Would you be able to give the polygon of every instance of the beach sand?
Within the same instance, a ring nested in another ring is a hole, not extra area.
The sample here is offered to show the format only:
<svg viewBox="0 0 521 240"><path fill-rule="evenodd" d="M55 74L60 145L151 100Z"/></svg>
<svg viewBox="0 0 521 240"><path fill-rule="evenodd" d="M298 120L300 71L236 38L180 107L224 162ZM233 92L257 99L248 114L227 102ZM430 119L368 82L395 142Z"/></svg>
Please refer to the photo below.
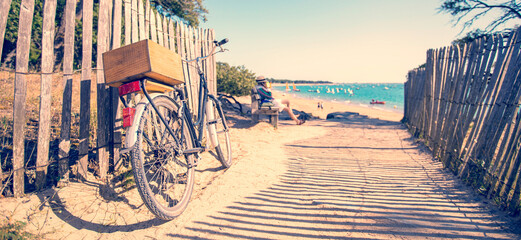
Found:
<svg viewBox="0 0 521 240"><path fill-rule="evenodd" d="M135 188L121 188L122 182L113 182L107 185L94 177L87 183L71 182L68 187L51 189L19 198L0 198L0 220L27 222L27 230L49 239L298 239L406 239L485 238L518 239L520 235L511 235L506 229L514 220L491 211L486 204L462 184L437 161L433 160L432 155L413 139L404 126L399 123L402 113L325 101L323 110L318 110L316 100L299 98L275 92L276 97L290 99L293 108L320 117L299 126L289 120L281 120L277 130L265 121L253 124L248 114L227 113L233 152L233 165L227 170L222 169L219 162L208 152L204 153L196 169L196 182L190 203L183 214L171 221L166 222L157 219L148 211ZM366 115L344 120L325 120L328 113L348 111ZM236 98L249 109L250 96Z"/></svg>

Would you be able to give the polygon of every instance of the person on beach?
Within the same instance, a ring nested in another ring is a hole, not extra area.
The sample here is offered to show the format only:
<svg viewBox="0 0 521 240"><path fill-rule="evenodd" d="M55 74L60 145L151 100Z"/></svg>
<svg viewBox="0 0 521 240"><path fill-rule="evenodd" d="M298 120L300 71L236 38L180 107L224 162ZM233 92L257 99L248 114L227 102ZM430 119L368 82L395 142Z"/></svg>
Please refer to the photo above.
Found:
<svg viewBox="0 0 521 240"><path fill-rule="evenodd" d="M286 111L292 120L293 119L296 123L298 125L302 125L305 121L306 120L301 120L296 117L293 113L292 109L291 109L289 100L286 99L282 100L276 99L272 96L272 92L271 91L268 87L269 82L266 80L264 76L259 76L255 79L257 83L256 88L261 98L261 103L269 102L274 104L275 107L279 108L279 112Z"/></svg>

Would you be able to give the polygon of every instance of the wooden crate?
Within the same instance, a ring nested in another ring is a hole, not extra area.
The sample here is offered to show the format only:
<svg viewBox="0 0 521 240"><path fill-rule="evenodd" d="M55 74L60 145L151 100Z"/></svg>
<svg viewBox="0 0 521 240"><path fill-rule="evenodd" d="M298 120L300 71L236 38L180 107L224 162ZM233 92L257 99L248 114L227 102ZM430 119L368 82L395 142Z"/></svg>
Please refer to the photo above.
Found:
<svg viewBox="0 0 521 240"><path fill-rule="evenodd" d="M126 46L103 53L103 59L105 83L113 87L117 87L126 82L142 78L147 77L156 81L170 85L176 85L184 82L181 58L178 54L150 40L146 39Z"/></svg>

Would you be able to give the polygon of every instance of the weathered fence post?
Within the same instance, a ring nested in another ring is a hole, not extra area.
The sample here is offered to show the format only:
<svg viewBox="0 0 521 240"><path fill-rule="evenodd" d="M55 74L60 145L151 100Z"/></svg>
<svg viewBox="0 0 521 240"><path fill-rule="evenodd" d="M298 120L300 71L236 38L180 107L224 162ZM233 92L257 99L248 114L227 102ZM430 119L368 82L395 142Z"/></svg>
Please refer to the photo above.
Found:
<svg viewBox="0 0 521 240"><path fill-rule="evenodd" d="M7 21L9 10L10 10L11 0L4 0L0 2L0 46L4 46L3 45L5 34ZM3 179L2 162L0 158L0 189L2 189L3 189ZM3 47L0 47L0 64L1 66L1 61L2 51ZM3 192L0 190L0 196Z"/></svg>
<svg viewBox="0 0 521 240"><path fill-rule="evenodd" d="M108 134L109 130L108 123L109 120L108 113L111 109L110 107L106 107L113 101L108 101L108 86L105 86L102 54L108 50L108 28L109 30L108 21L108 0L100 0L99 10L97 50L97 69L96 73L97 87L97 151L97 158L99 166L99 176L105 182L108 171L108 157L109 153L108 138Z"/></svg>
<svg viewBox="0 0 521 240"><path fill-rule="evenodd" d="M168 24L168 32L170 44L170 50L176 52L175 41L175 32L173 22L171 19Z"/></svg>
<svg viewBox="0 0 521 240"><path fill-rule="evenodd" d="M81 100L80 107L80 129L79 136L80 140L79 145L79 161L78 172L85 180L87 175L90 131L90 119L91 77L91 70L92 66L91 62L92 54L92 44L93 12L93 0L83 0L83 34L82 67L82 74L80 96Z"/></svg>
<svg viewBox="0 0 521 240"><path fill-rule="evenodd" d="M57 0L45 0L44 11L42 34L42 58L41 66L42 70L41 81L40 106L39 117L38 140L36 170L36 185L39 190L44 186L46 177L49 154L50 133L51 115L51 104L52 76L54 65L54 28Z"/></svg>
<svg viewBox="0 0 521 240"><path fill-rule="evenodd" d="M124 15L125 39L125 45L127 45L131 43L131 33L132 35L131 28L132 30L131 23L131 0L123 0L124 2Z"/></svg>
<svg viewBox="0 0 521 240"><path fill-rule="evenodd" d="M145 24L144 5L142 0L138 0L138 7L139 29L139 40L143 40L148 38L146 38L145 29Z"/></svg>
<svg viewBox="0 0 521 240"><path fill-rule="evenodd" d="M58 157L59 159L60 179L68 180L68 167L70 147L72 103L73 77L74 49L75 20L76 0L67 0L65 12L65 25L64 48L63 73L63 80L64 88L63 93L62 116L61 129L60 134L59 153Z"/></svg>
<svg viewBox="0 0 521 240"><path fill-rule="evenodd" d="M169 49L170 49L169 45L168 36L168 30L167 32L168 27L167 18L165 17L163 17L163 23L162 25L163 29L162 27L164 42L164 46Z"/></svg>
<svg viewBox="0 0 521 240"><path fill-rule="evenodd" d="M158 41L159 45L164 46L165 46L164 41L163 34L162 21L161 16L159 12L157 12L155 13L156 19L156 24Z"/></svg>
<svg viewBox="0 0 521 240"><path fill-rule="evenodd" d="M146 0L145 7L145 25L145 37L146 39L150 39L150 23L151 25L150 18L150 11L151 13L150 6L150 0Z"/></svg>
<svg viewBox="0 0 521 240"><path fill-rule="evenodd" d="M16 69L14 89L13 120L14 121L13 128L13 188L15 197L20 197L24 192L25 156L24 152L25 146L26 105L26 74L28 73L29 57L32 23L34 8L34 0L22 0L20 8L20 14L17 45L16 50Z"/></svg>
<svg viewBox="0 0 521 240"><path fill-rule="evenodd" d="M110 119L112 128L111 130L112 134L113 152L113 158L114 170L118 170L121 163L120 158L120 150L122 143L122 134L121 127L122 129L121 110L118 91L118 88L110 88L112 99L112 104L113 108L111 112L111 115ZM119 48L121 45L121 26L122 4L122 0L115 0L114 7L114 13L113 17L114 19L112 45L112 49Z"/></svg>
<svg viewBox="0 0 521 240"><path fill-rule="evenodd" d="M213 56L211 57L210 66L211 78L213 82L212 86L213 86L214 91L212 92L215 94L217 94L217 66L215 58L215 56ZM215 39L215 33L213 29L210 29L209 32L210 32L209 37L207 44L211 49L213 46L213 42Z"/></svg>
<svg viewBox="0 0 521 240"><path fill-rule="evenodd" d="M157 43L158 42L156 26L156 18L155 13L153 9L150 9L149 18L150 16L150 36L152 41Z"/></svg>
<svg viewBox="0 0 521 240"><path fill-rule="evenodd" d="M0 66L1 64L1 60L2 52L3 46L6 28L7 21L8 17L9 9L10 11L11 0L3 0L1 1L0 2ZM0 174L1 172L1 167L0 169Z"/></svg>
<svg viewBox="0 0 521 240"><path fill-rule="evenodd" d="M132 43L139 41L138 22L138 6L137 1L142 1L140 0L131 0L131 6L132 12L131 10L132 16L131 22L132 34Z"/></svg>
<svg viewBox="0 0 521 240"><path fill-rule="evenodd" d="M189 99L192 103L194 107L193 108L192 110L195 115L199 113L198 104L199 100L198 95L199 78L194 68L188 68L192 70L190 72L189 70L190 76L190 83L192 90L191 94L189 95ZM195 37L195 31L192 26L188 26L187 29L187 45L188 49L187 50L188 58L193 60L196 56L196 50L194 45Z"/></svg>

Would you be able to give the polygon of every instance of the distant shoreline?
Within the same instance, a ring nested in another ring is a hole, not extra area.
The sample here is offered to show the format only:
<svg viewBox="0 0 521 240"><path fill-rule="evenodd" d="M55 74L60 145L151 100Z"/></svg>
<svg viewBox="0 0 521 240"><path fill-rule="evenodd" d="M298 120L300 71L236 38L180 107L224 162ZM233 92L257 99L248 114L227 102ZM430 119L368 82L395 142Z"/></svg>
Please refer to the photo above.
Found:
<svg viewBox="0 0 521 240"><path fill-rule="evenodd" d="M286 93L282 91L274 90L273 91L275 98L284 99L288 99L291 101L291 105L294 109L311 113L315 116L318 116L322 119L326 119L327 114L334 112L356 112L362 115L365 115L369 117L392 121L400 121L403 117L403 110L397 110L382 108L379 106L372 106L368 104L349 103L338 101L310 98L295 95L290 92ZM317 103L322 102L325 109L317 109Z"/></svg>
<svg viewBox="0 0 521 240"><path fill-rule="evenodd" d="M281 95L291 95L306 99L312 99L316 101L324 101L324 100L357 106L367 107L373 109L382 109L395 112L402 113L404 109L403 94L403 85L399 84L344 84L322 85L300 85L296 87L302 91L296 92L292 91L293 86L289 83L289 91L285 91L285 85L278 84L273 86L273 91L279 91ZM385 102L385 104L370 104L371 100L372 99ZM337 94L332 93L334 90ZM330 88L332 92L328 92Z"/></svg>
<svg viewBox="0 0 521 240"><path fill-rule="evenodd" d="M295 83L296 86L307 85L337 85L341 83ZM271 83L272 86L286 86L286 84L284 83ZM288 81L288 86L293 86L293 83L289 83Z"/></svg>
<svg viewBox="0 0 521 240"><path fill-rule="evenodd" d="M295 83L296 86L303 85L330 85L355 84L405 84L401 82L384 82L380 83L376 82L377 83ZM272 86L284 86L287 84L283 83L271 83ZM294 84L292 82L288 82L288 85L291 86Z"/></svg>

